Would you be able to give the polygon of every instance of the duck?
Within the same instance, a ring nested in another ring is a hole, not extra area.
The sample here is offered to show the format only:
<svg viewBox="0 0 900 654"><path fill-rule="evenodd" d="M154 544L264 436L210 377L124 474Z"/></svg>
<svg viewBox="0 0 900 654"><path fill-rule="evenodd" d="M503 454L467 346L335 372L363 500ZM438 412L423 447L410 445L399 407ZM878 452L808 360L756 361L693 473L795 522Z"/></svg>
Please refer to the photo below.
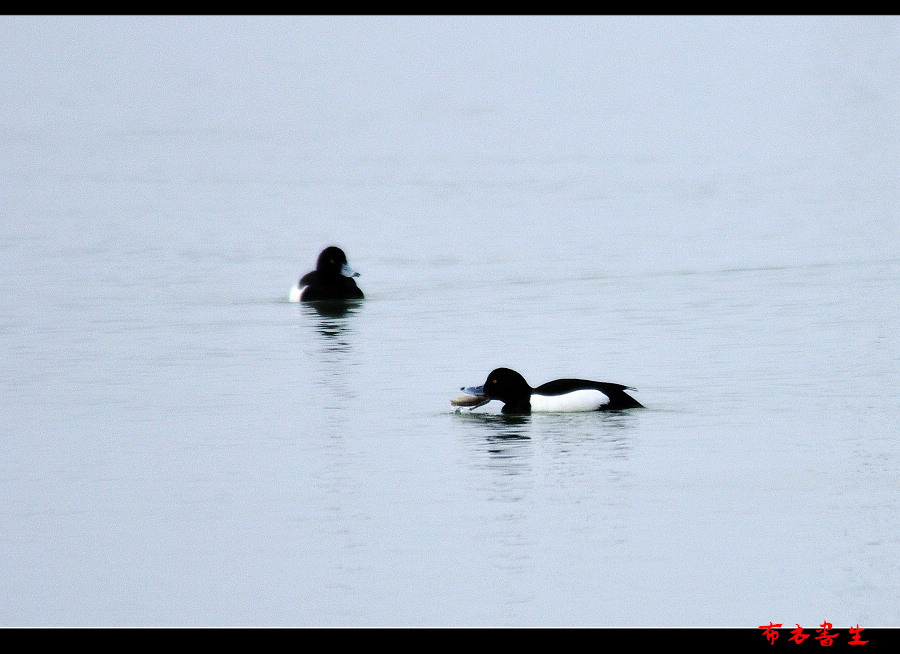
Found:
<svg viewBox="0 0 900 654"><path fill-rule="evenodd" d="M626 392L637 390L621 384L580 379L557 379L532 388L521 374L509 368L497 368L489 374L484 384L476 387L462 387L463 394L450 401L453 406L468 407L472 410L493 400L504 402L501 412L505 414L529 414L533 412L576 412L620 410L644 407Z"/></svg>
<svg viewBox="0 0 900 654"><path fill-rule="evenodd" d="M303 275L289 293L289 302L296 302L360 300L365 296L357 285L354 279L361 275L348 265L347 258L343 250L336 246L328 246L320 254L317 261L316 269Z"/></svg>

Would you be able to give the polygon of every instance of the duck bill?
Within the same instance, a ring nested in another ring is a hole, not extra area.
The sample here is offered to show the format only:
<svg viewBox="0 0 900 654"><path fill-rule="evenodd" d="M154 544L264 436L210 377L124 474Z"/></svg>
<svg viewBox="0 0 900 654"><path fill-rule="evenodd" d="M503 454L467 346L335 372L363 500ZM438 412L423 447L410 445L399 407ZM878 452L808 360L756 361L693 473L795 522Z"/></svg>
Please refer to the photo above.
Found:
<svg viewBox="0 0 900 654"><path fill-rule="evenodd" d="M342 264L341 273L343 276L351 278L360 276L360 273L357 272L351 267L347 264Z"/></svg>
<svg viewBox="0 0 900 654"><path fill-rule="evenodd" d="M488 403L492 399L485 395L483 385L475 387L465 387L461 388L462 394L451 401L452 406L467 407L471 410Z"/></svg>

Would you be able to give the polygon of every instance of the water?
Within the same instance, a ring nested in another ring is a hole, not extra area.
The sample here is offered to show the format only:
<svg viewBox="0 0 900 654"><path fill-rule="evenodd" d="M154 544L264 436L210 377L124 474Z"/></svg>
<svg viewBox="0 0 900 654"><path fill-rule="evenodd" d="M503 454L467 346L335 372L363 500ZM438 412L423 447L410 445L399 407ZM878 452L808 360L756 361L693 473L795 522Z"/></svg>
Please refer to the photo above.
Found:
<svg viewBox="0 0 900 654"><path fill-rule="evenodd" d="M900 627L900 482L898 193L900 25L895 18L149 18L7 17L2 20L4 71L0 93L1 249L6 274L0 279L0 426L5 437L0 466L0 625L13 626L754 626L770 622ZM496 402L473 412L453 412L448 400L498 366L517 368L532 385L568 375L634 385L645 410L616 414L501 416ZM368 298L343 316L286 302L290 287L330 242L343 246Z"/></svg>

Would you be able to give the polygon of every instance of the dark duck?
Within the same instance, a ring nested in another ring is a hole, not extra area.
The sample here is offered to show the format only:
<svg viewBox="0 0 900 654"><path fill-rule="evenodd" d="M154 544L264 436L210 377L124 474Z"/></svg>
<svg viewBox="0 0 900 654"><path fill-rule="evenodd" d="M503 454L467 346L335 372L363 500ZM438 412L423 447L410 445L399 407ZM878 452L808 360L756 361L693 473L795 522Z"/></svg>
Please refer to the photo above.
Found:
<svg viewBox="0 0 900 654"><path fill-rule="evenodd" d="M529 414L533 412L574 412L620 410L643 407L625 391L635 389L621 384L577 379L558 379L532 388L520 373L507 368L499 368L492 371L482 386L462 388L463 394L451 401L452 406L467 407L471 410L495 400L503 401L502 414Z"/></svg>
<svg viewBox="0 0 900 654"><path fill-rule="evenodd" d="M324 249L320 254L317 261L316 270L306 273L290 291L289 301L296 302L335 301L358 300L364 299L364 294L353 279L360 274L348 265L347 258L343 250L335 246L331 246Z"/></svg>

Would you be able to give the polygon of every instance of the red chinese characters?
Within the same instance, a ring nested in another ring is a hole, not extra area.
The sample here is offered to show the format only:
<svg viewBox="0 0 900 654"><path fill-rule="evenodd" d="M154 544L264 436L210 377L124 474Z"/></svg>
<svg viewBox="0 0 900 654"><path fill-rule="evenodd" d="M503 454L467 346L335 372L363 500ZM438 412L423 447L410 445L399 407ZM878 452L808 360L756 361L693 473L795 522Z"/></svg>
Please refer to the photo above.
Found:
<svg viewBox="0 0 900 654"><path fill-rule="evenodd" d="M857 622L856 628L850 628L849 631L852 637L848 644L851 645L863 645L869 642L868 640L864 641L861 640L861 633L864 629L860 628Z"/></svg>
<svg viewBox="0 0 900 654"><path fill-rule="evenodd" d="M819 626L822 628L816 631L822 635L816 636L822 646L832 646L835 636L840 635L836 632L829 632L833 625L826 621L825 621Z"/></svg>
<svg viewBox="0 0 900 654"><path fill-rule="evenodd" d="M842 633L838 631L832 631L833 624L825 620L816 631L816 639L822 647L832 646ZM763 635L768 641L773 646L780 635L776 630L782 628L782 623L775 623L771 622L767 625L760 625L759 629L763 630ZM847 644L852 645L866 645L869 640L862 640L861 633L864 629L859 627L858 622L855 627L850 627L848 631L851 637ZM788 641L799 645L810 637L799 624L795 623L797 628L790 631L791 635Z"/></svg>
<svg viewBox="0 0 900 654"><path fill-rule="evenodd" d="M764 625L759 626L759 628L764 630L764 636L768 639L770 644L774 644L775 640L779 637L779 633L775 629L782 627L782 623L777 623L777 624L770 622L768 626Z"/></svg>
<svg viewBox="0 0 900 654"><path fill-rule="evenodd" d="M791 631L792 636L789 640L799 644L801 643L809 637L809 634L804 634L802 628L799 624L795 623L797 628Z"/></svg>

